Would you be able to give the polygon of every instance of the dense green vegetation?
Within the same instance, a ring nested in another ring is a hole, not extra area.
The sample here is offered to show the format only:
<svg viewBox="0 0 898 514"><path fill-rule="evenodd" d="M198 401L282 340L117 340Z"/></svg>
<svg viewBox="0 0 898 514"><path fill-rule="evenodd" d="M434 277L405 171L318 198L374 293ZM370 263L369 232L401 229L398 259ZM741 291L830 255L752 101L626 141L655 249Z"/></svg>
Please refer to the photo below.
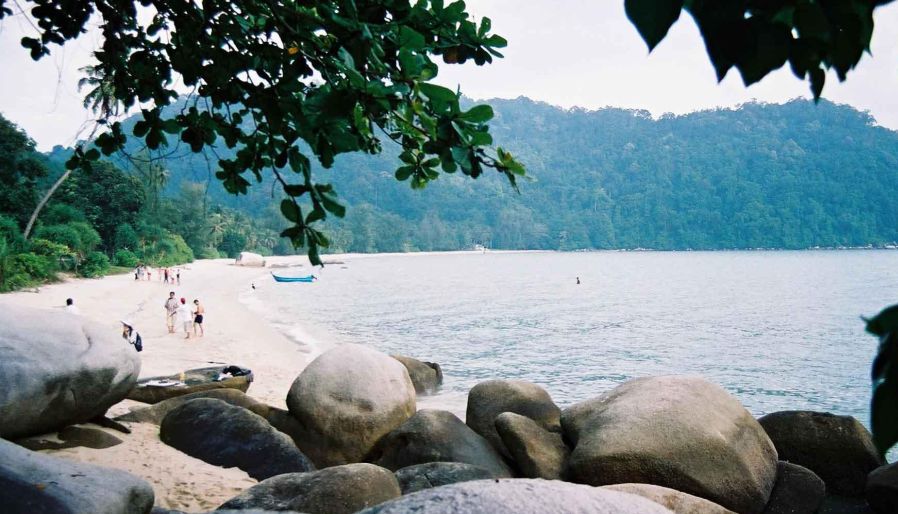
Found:
<svg viewBox="0 0 898 514"><path fill-rule="evenodd" d="M445 175L422 191L395 182L392 171L397 152L386 146L383 156L347 155L339 157L331 170L316 170L339 190L349 207L345 218L325 224L334 251L370 252L467 249L478 243L499 249L598 249L621 248L692 249L787 248L887 245L898 241L898 213L889 199L898 195L898 134L874 125L871 116L846 106L797 100L783 105L747 104L735 110L723 109L653 119L645 112L616 109L566 110L524 99L490 101L497 114L492 123L495 140L523 159L533 180L521 182L519 195L499 176L484 176L476 182ZM210 164L201 156L181 148L164 161L169 174L165 189L167 195L179 196L183 183L207 183L208 203L242 211L270 231L249 247L276 253L289 252L291 247L270 236L281 228L271 181L250 189L248 195L228 195L211 176Z"/></svg>
<svg viewBox="0 0 898 514"><path fill-rule="evenodd" d="M87 172L73 173L59 188L39 217L35 228L27 241L23 236L23 230L42 193L63 173L61 164L70 152L58 147L49 157L36 153L33 143L24 132L0 115L0 233L0 291L7 291L55 280L58 272L69 272L90 278L110 272L112 266L131 267L141 263L157 266L167 266L191 261L196 257L234 256L246 247L266 251L265 244L273 248L280 242L276 232L258 225L246 215L221 206L209 206L202 186L179 180L179 194L163 197L161 188L146 176L159 171L158 166L139 162L132 170L124 171L111 162L98 162Z"/></svg>

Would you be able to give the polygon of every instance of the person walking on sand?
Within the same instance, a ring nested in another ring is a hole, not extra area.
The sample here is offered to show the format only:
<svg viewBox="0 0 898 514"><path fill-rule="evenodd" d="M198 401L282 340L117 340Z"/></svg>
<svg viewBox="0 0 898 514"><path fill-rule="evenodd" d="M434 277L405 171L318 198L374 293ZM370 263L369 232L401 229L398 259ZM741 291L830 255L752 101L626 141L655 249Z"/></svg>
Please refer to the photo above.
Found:
<svg viewBox="0 0 898 514"><path fill-rule="evenodd" d="M164 305L167 315L167 324L169 334L175 333L175 319L177 315L178 307L178 302L175 296L175 291L170 291L169 296Z"/></svg>
<svg viewBox="0 0 898 514"><path fill-rule="evenodd" d="M170 283L169 282L169 270L168 268L164 268L163 273L164 278L163 282L166 284Z"/></svg>
<svg viewBox="0 0 898 514"><path fill-rule="evenodd" d="M195 307L193 312L194 320L194 334L197 335L197 328L199 329L199 333L198 337L203 337L204 335L203 323L204 317L204 307L200 303L198 299L195 299L193 303Z"/></svg>
<svg viewBox="0 0 898 514"><path fill-rule="evenodd" d="M181 284L180 279L181 270L182 269L178 268L176 270L176 275L177 285L179 285Z"/></svg>
<svg viewBox="0 0 898 514"><path fill-rule="evenodd" d="M182 324L184 331L186 335L185 339L190 339L190 329L193 322L193 316L189 308L186 304L186 299L182 297L180 300L180 304L177 309L178 322Z"/></svg>

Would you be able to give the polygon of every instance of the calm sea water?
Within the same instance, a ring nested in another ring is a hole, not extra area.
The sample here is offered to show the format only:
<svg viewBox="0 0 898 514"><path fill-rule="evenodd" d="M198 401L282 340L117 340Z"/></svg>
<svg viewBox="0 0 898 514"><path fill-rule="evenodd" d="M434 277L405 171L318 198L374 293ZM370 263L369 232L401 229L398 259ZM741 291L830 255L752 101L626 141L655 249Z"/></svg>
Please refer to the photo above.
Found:
<svg viewBox="0 0 898 514"><path fill-rule="evenodd" d="M870 391L869 368L877 341L864 332L860 315L871 315L898 300L898 251L802 251L794 252L694 252L474 253L353 257L315 273L322 278L315 284L278 284L269 279L257 282L252 300L286 333L317 352L339 342L364 343L387 353L398 353L441 363L446 376L442 392L419 403L423 406L449 409L463 417L467 391L479 381L495 378L528 380L544 386L560 406L591 398L633 377L666 374L700 374L728 389L755 415L786 409L812 409L856 416L867 424ZM289 268L278 273L304 276L309 268Z"/></svg>

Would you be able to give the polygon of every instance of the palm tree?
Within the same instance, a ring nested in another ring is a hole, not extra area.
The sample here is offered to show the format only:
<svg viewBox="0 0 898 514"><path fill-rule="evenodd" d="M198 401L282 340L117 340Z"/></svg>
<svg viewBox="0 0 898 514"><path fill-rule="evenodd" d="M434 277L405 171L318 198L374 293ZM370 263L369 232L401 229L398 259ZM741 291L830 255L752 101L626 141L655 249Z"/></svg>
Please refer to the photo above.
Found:
<svg viewBox="0 0 898 514"><path fill-rule="evenodd" d="M120 104L115 97L115 88L111 79L100 67L88 65L79 69L85 76L79 80L78 85L79 91L88 85L92 89L86 94L83 102L83 106L90 109L102 119L107 119L119 114Z"/></svg>

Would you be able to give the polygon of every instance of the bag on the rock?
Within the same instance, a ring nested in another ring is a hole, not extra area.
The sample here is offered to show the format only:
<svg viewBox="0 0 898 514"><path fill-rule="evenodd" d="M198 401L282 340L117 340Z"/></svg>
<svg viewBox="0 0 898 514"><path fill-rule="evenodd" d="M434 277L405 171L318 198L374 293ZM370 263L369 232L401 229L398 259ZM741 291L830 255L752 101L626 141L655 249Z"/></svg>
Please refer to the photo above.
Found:
<svg viewBox="0 0 898 514"><path fill-rule="evenodd" d="M142 346L142 339L139 333L137 333L133 344L137 352L141 352L143 347Z"/></svg>

